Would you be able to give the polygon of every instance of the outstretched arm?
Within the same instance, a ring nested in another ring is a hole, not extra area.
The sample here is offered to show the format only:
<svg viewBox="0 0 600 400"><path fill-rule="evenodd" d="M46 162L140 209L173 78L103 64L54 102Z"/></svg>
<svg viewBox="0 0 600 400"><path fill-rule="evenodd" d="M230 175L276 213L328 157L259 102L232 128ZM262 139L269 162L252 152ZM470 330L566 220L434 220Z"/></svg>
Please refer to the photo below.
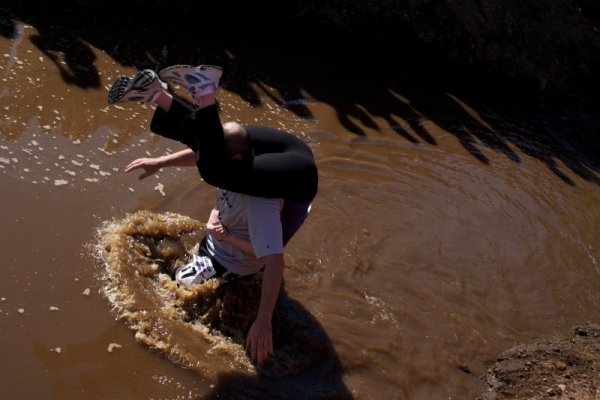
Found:
<svg viewBox="0 0 600 400"><path fill-rule="evenodd" d="M125 172L129 172L138 169L143 169L144 171L139 177L140 180L152 175L159 171L161 168L168 167L188 167L196 165L196 159L194 151L190 149L186 149L181 151L167 155L154 158L140 158L133 161L125 167Z"/></svg>
<svg viewBox="0 0 600 400"><path fill-rule="evenodd" d="M261 365L273 351L272 332L272 325L271 325L273 313L280 290L283 279L283 272L285 267L283 254L273 254L265 257L265 269L262 282L261 297L257 318L252 325L249 331L246 345L252 360Z"/></svg>

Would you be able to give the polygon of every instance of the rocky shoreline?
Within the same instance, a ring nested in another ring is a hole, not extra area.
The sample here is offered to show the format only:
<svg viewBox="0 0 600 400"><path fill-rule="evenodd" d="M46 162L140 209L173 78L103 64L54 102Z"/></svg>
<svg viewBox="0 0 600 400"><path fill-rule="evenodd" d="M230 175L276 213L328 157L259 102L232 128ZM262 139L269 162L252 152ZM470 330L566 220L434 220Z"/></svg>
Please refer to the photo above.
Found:
<svg viewBox="0 0 600 400"><path fill-rule="evenodd" d="M600 400L600 325L589 323L584 325L574 327L572 337L548 339L533 343L515 346L499 356L497 360L489 369L485 377L487 389L477 400L525 399L530 400L552 399L567 400Z"/></svg>

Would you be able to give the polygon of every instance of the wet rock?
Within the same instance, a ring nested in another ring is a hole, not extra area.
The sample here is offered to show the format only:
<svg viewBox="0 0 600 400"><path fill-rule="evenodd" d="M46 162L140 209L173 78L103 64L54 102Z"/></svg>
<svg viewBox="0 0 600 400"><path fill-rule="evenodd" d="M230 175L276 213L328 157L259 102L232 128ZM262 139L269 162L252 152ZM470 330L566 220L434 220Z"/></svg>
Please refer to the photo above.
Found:
<svg viewBox="0 0 600 400"><path fill-rule="evenodd" d="M517 346L503 353L484 378L488 388L486 392L480 396L477 400L524 399L539 399L548 397L569 398L575 398L579 400L597 400L596 388L600 382L600 377L597 373L600 367L600 337L591 336L599 330L600 326L595 324L587 324L573 330L574 334L573 338L548 340ZM590 335L580 335L585 331Z"/></svg>

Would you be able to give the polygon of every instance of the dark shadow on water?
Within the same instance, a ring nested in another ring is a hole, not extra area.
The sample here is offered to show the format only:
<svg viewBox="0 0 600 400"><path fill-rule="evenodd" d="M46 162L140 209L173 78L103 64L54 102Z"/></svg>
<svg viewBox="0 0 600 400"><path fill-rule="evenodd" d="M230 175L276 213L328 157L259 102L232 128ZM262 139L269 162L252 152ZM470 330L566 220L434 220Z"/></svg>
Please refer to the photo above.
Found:
<svg viewBox="0 0 600 400"><path fill-rule="evenodd" d="M66 83L73 84L83 88L100 88L100 78L98 72L94 66L95 55L89 46L67 32L63 32L58 29L50 32L40 32L40 34L31 36L30 41L45 54L48 59L52 61ZM65 66L61 63L60 53L64 54L64 58Z"/></svg>
<svg viewBox="0 0 600 400"><path fill-rule="evenodd" d="M201 397L205 399L284 399L295 400L308 399L315 400L336 399L343 400L352 398L342 379L342 364L329 337L321 325L301 303L289 297L284 283L281 289L273 314L272 324L274 353L257 370L257 374L250 374L246 371L226 373L217 376L217 382L210 395ZM201 323L212 331L218 332L233 342L245 347L247 334L256 318L261 298L262 273L221 283L213 294L205 293L193 301L189 301L182 307L186 314L185 323ZM176 268L176 261L185 253L184 244L178 239L154 232L150 234L139 232L131 236L137 241L144 244L150 252L145 255L152 261L161 265L160 273L171 274Z"/></svg>
<svg viewBox="0 0 600 400"><path fill-rule="evenodd" d="M214 388L209 394L202 397L202 399L274 399L286 399L295 400L308 399L323 400L330 399L343 400L352 398L342 379L342 367L331 341L318 321L298 302L289 298L284 290L280 296L275 313L273 325L274 336L275 362L267 361L255 377L250 377L246 374L231 373L219 375Z"/></svg>
<svg viewBox="0 0 600 400"><path fill-rule="evenodd" d="M302 118L313 119L309 107L301 101L309 97L334 107L340 124L352 134L366 136L363 126L373 130L390 129L412 144L438 145L437 140L422 124L428 120L457 138L468 153L481 162L493 166L489 153L498 153L517 163L522 160L515 149L543 162L564 183L574 185L573 174L600 185L600 146L597 139L600 122L600 107L594 102L561 104L539 99L526 83L504 80L464 66L453 67L440 61L442 57L421 44L408 32L399 31L393 40L377 41L366 32L359 32L353 37L343 36L320 22L318 17L289 19L289 3L223 1L211 3L178 1L108 1L100 3L84 0L69 0L57 5L52 2L10 2L0 6L0 35L11 38L15 33L15 24L19 21L34 26L39 33L29 38L55 65L57 71L67 83L87 88L99 88L110 83L102 81L90 46L102 49L121 65L158 70L168 65L182 63L208 63L222 65L226 72L222 85L256 106L261 98L255 87L268 86L275 89L273 99ZM259 7L270 7L272 14L260 18Z"/></svg>

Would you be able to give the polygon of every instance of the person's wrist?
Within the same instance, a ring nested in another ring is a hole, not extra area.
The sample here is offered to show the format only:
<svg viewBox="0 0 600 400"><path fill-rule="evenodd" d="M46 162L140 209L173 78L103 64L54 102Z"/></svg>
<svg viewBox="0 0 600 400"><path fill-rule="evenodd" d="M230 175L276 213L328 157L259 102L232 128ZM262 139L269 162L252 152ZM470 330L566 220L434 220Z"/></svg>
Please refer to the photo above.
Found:
<svg viewBox="0 0 600 400"><path fill-rule="evenodd" d="M272 320L272 313L264 312L259 312L256 318L256 322L270 325Z"/></svg>

